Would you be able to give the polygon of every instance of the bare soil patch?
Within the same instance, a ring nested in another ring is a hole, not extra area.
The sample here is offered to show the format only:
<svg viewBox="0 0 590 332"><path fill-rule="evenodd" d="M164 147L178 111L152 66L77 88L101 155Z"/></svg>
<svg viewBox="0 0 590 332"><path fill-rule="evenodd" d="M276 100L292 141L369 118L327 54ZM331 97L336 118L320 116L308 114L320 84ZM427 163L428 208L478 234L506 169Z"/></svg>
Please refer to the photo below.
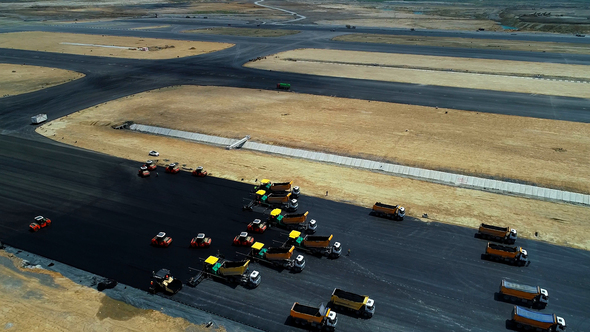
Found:
<svg viewBox="0 0 590 332"><path fill-rule="evenodd" d="M559 53L586 54L590 54L590 48L585 44L568 43L521 41L466 38L402 36L383 35L375 34L349 34L336 37L332 39L338 41L354 42L377 43L407 45L417 45L447 47L472 48L501 50L524 51Z"/></svg>
<svg viewBox="0 0 590 332"><path fill-rule="evenodd" d="M86 110L52 122L40 128L38 132L60 142L125 158L138 161L138 166L148 158L147 152L154 149L161 153L160 157L180 162L191 167L202 165L214 176L254 184L255 179L269 178L275 181L292 180L303 189L304 194L369 207L377 200L405 206L409 216L419 217L426 212L430 218L423 221L436 221L476 228L481 222L503 225L508 224L518 229L520 236L590 250L590 241L587 236L590 219L590 214L585 207L526 199L440 185L366 171L295 159L274 156L248 151L235 150L229 151L222 148L123 130L113 130L109 124L120 117L105 107ZM160 126L173 127L176 121L167 116L158 116ZM135 112L137 118L148 117L153 110L139 110ZM249 130L264 123L268 124L267 119L260 119L252 127L245 121L244 126ZM312 133L311 128L298 128L302 134ZM289 109L281 110L296 115L293 104ZM226 95L237 96L237 91L225 91ZM277 119L280 115L275 113L275 122L280 125L282 121ZM134 169L128 176L136 176ZM297 131L291 126L289 131ZM324 195L329 190L329 197Z"/></svg>
<svg viewBox="0 0 590 332"><path fill-rule="evenodd" d="M0 260L10 259L15 267L6 266L9 262L0 265L0 305L2 309L2 325L6 330L23 331L43 331L50 332L73 331L211 331L212 329L192 324L181 318L174 318L157 311L139 309L123 302L112 299L94 289L77 284L58 273L37 268L22 268L22 261L11 254L0 250ZM42 283L36 275L47 275L52 278L54 285ZM222 329L215 331L226 331Z"/></svg>
<svg viewBox="0 0 590 332"><path fill-rule="evenodd" d="M93 35L62 33L40 32L32 32L0 33L0 47L36 51L83 55L139 59L165 59L198 55L222 50L233 46L233 44L223 43L188 41L130 37L121 37L105 35Z"/></svg>
<svg viewBox="0 0 590 332"><path fill-rule="evenodd" d="M296 30L270 29L239 28L225 27L221 27L217 28L211 28L188 30L182 32L189 33L198 33L209 34L226 35L237 36L260 37L277 37L296 34L300 32Z"/></svg>
<svg viewBox="0 0 590 332"><path fill-rule="evenodd" d="M590 98L590 91L586 83L555 81L544 79L532 79L531 76L545 75L544 70L548 70L549 74L572 75L582 78L587 78L590 67L579 65L543 64L509 61L487 60L464 58L456 58L429 56L392 54L387 53L308 49L283 52L255 61L249 62L245 66L259 69L338 77L375 80L479 89L586 98ZM559 72L560 68L568 68L567 73ZM404 62L395 62L399 60L411 63L407 67ZM578 70L585 72L579 77ZM493 72L498 71L500 75Z"/></svg>
<svg viewBox="0 0 590 332"><path fill-rule="evenodd" d="M61 84L84 77L84 74L72 71L54 68L42 67L26 65L4 64L0 64L0 98L10 96L31 92Z"/></svg>

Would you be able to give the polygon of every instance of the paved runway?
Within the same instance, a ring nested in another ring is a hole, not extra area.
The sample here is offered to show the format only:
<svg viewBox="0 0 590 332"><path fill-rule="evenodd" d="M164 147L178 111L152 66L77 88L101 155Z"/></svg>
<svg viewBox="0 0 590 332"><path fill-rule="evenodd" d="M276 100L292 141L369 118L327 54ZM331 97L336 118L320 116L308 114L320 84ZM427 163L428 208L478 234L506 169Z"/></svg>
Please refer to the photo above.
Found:
<svg viewBox="0 0 590 332"><path fill-rule="evenodd" d="M306 255L307 267L300 275L253 264L262 274L262 285L254 291L206 280L194 289L187 287L173 299L267 331L288 331L297 329L284 325L293 301L314 305L328 301L334 286L369 295L376 300L376 314L371 320L364 320L342 314L339 319L338 331L504 331L512 305L494 300L501 278L547 287L551 302L545 311L557 313L565 318L571 331L590 331L590 256L588 252L521 239L517 242L529 251L530 266L521 268L480 260L486 242L473 237L474 230L436 223L424 223L409 219L399 222L368 216L369 209L303 196L300 210L309 210L310 216L318 221L318 235L334 234L334 238L352 253L333 261ZM2 135L0 139L0 182L1 240L10 245L146 290L153 270L168 266L181 280L190 277L189 266L199 267L200 259L221 251L228 259L239 258L230 241L258 214L241 211L240 206L252 186L214 178L197 179L186 173L171 175L160 170L159 176L143 179L136 176L138 163L41 141L35 142ZM214 238L209 250L190 250L187 244L200 231ZM36 233L28 233L27 224L38 214L50 217L55 224ZM148 243L158 231L165 231L174 238L171 247L166 249L153 248ZM255 239L268 243L286 238L281 232L274 229Z"/></svg>

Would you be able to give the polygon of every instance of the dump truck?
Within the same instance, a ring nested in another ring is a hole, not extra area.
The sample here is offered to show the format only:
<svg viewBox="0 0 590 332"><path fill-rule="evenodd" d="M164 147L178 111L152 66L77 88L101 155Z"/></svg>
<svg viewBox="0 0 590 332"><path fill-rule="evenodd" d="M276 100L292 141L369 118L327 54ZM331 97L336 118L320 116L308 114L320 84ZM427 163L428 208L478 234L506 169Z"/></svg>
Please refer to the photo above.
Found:
<svg viewBox="0 0 590 332"><path fill-rule="evenodd" d="M31 123L34 124L38 124L46 121L48 117L47 118L47 114L37 114L39 115L32 116L31 119Z"/></svg>
<svg viewBox="0 0 590 332"><path fill-rule="evenodd" d="M305 266L305 259L303 255L297 255L294 259L292 258L295 247L293 246L288 248L282 247L269 247L265 248L263 243L259 242L255 242L251 247L251 251L249 252L248 257L258 262L268 264L274 266L292 270L296 272L301 272Z"/></svg>
<svg viewBox="0 0 590 332"><path fill-rule="evenodd" d="M389 218L396 220L403 220L405 213L405 208L398 205L390 205L379 202L376 202L372 209L372 214L382 217Z"/></svg>
<svg viewBox="0 0 590 332"><path fill-rule="evenodd" d="M244 206L242 210L252 210L254 206L261 206L267 208L280 208L284 209L288 211L296 211L298 207L298 203L297 199L291 198L291 193L268 193L262 189L255 192L253 200L249 204Z"/></svg>
<svg viewBox="0 0 590 332"><path fill-rule="evenodd" d="M374 300L365 295L360 295L349 292L336 288L335 288L332 294L330 302L334 308L342 308L346 310L354 311L358 315L363 317L368 318L372 317L375 311L375 304Z"/></svg>
<svg viewBox="0 0 590 332"><path fill-rule="evenodd" d="M528 254L526 250L521 247L513 246L508 246L496 244L488 242L485 253L483 254L483 258L486 259L500 261L522 266L526 264L528 260Z"/></svg>
<svg viewBox="0 0 590 332"><path fill-rule="evenodd" d="M178 293L182 288L182 282L179 280L173 277L168 269L161 269L157 272L152 272L152 278L151 285L149 291L153 294L157 293L158 291L162 291L170 295Z"/></svg>
<svg viewBox="0 0 590 332"><path fill-rule="evenodd" d="M277 83L277 89L288 90L290 89L291 85L292 84L286 83Z"/></svg>
<svg viewBox="0 0 590 332"><path fill-rule="evenodd" d="M193 287L197 286L202 281L207 278L209 278L231 284L240 284L246 287L255 288L261 283L261 277L258 271L249 272L249 266L250 260L234 261L224 260L215 256L210 256L204 261L202 270L200 270L198 274L190 278L188 284Z"/></svg>
<svg viewBox="0 0 590 332"><path fill-rule="evenodd" d="M560 331L565 331L566 327L565 319L554 314L546 314L534 311L531 311L519 306L515 306L512 313L512 323L519 329L542 331L549 331L553 332Z"/></svg>
<svg viewBox="0 0 590 332"><path fill-rule="evenodd" d="M512 244L516 241L517 237L517 231L509 227L501 227L482 223L479 228L477 235L481 238L505 243Z"/></svg>
<svg viewBox="0 0 590 332"><path fill-rule="evenodd" d="M304 213L292 213L282 214L282 209L273 209L270 213L268 220L270 223L286 229L303 231L309 233L314 233L317 229L317 222L313 219L307 222L308 210Z"/></svg>
<svg viewBox="0 0 590 332"><path fill-rule="evenodd" d="M502 280L499 293L504 300L509 300L513 302L523 302L530 306L545 307L548 303L548 293L546 289L541 288L538 286L532 286L514 283L506 280Z"/></svg>
<svg viewBox="0 0 590 332"><path fill-rule="evenodd" d="M325 256L332 258L340 257L342 250L341 244L335 241L332 246L330 243L334 235L326 236L322 236L308 235L302 236L301 232L294 230L290 232L288 239L283 246L287 247L294 246L299 249L314 255Z"/></svg>
<svg viewBox="0 0 590 332"><path fill-rule="evenodd" d="M329 331L334 331L337 324L337 314L323 304L319 308L305 305L295 302L291 309L290 316L295 325L308 326L315 329Z"/></svg>
<svg viewBox="0 0 590 332"><path fill-rule="evenodd" d="M292 194L291 197L298 198L301 189L297 186L292 186L293 181L288 182L276 183L272 183L269 179L264 179L260 181L260 186L255 186L254 191L263 190L270 192L289 192Z"/></svg>

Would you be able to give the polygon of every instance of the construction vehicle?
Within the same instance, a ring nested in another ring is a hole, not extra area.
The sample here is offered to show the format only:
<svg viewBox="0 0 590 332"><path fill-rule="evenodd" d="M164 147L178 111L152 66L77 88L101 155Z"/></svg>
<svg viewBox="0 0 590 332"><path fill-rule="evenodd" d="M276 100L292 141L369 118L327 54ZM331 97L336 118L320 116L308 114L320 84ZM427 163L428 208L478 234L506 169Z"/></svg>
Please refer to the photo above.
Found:
<svg viewBox="0 0 590 332"><path fill-rule="evenodd" d="M289 235L289 238L283 246L288 247L293 246L314 255L325 256L332 258L336 258L340 257L342 250L341 244L338 242L334 242L334 245L329 245L334 235L326 236L320 236L308 235L302 236L300 231L292 230Z"/></svg>
<svg viewBox="0 0 590 332"><path fill-rule="evenodd" d="M390 205L379 202L376 202L372 209L372 213L377 216L388 218L396 220L402 221L405 215L405 208L398 205Z"/></svg>
<svg viewBox="0 0 590 332"><path fill-rule="evenodd" d="M266 222L264 222L259 219L254 219L253 221L248 224L247 229L250 232L260 233L261 234L265 232L268 226Z"/></svg>
<svg viewBox="0 0 590 332"><path fill-rule="evenodd" d="M565 319L554 314L546 314L534 311L531 311L519 306L515 306L512 313L512 322L518 329L542 331L549 331L553 332L560 331L565 331L566 327Z"/></svg>
<svg viewBox="0 0 590 332"><path fill-rule="evenodd" d="M490 225L482 223L479 228L477 234L480 238L485 239L489 239L489 240L512 244L516 241L517 237L517 231L509 227L502 227Z"/></svg>
<svg viewBox="0 0 590 332"><path fill-rule="evenodd" d="M297 186L292 186L293 181L280 183L272 183L269 179L264 179L260 181L260 185L255 187L254 191L263 190L273 193L274 192L290 192L292 198L298 198L301 189Z"/></svg>
<svg viewBox="0 0 590 332"><path fill-rule="evenodd" d="M291 198L291 193L273 193L267 194L266 190L259 190L254 193L254 198L249 204L244 206L242 210L252 210L254 206L259 206L267 208L282 208L288 211L296 211L298 207L298 203L297 199Z"/></svg>
<svg viewBox="0 0 590 332"><path fill-rule="evenodd" d="M143 177L149 177L150 175L150 173L147 167L145 166L141 166L138 172L138 176Z"/></svg>
<svg viewBox="0 0 590 332"><path fill-rule="evenodd" d="M307 221L308 211L304 213L294 213L282 214L282 209L273 209L270 213L268 220L271 224L287 229L303 231L309 233L315 233L317 229L317 224L316 220L312 219L309 222Z"/></svg>
<svg viewBox="0 0 590 332"><path fill-rule="evenodd" d="M200 248L206 248L210 247L212 241L210 237L206 237L204 233L199 233L197 236L192 239L190 245L191 247Z"/></svg>
<svg viewBox="0 0 590 332"><path fill-rule="evenodd" d="M263 243L257 242L251 246L251 250L247 256L258 262L263 263L282 268L289 269L295 272L301 272L305 266L305 259L303 255L297 255L295 259L292 258L295 247L291 246L290 248L280 247L271 247L265 248Z"/></svg>
<svg viewBox="0 0 590 332"><path fill-rule="evenodd" d="M31 123L34 124L38 124L46 121L47 119L47 114L37 114L39 115L32 116L31 119Z"/></svg>
<svg viewBox="0 0 590 332"><path fill-rule="evenodd" d="M197 286L200 282L206 278L210 278L227 283L234 284L238 283L246 287L253 288L257 287L261 281L261 277L258 271L249 272L249 266L250 260L236 261L223 260L215 256L209 256L204 262L202 270L197 275L190 278L188 284L193 287Z"/></svg>
<svg viewBox="0 0 590 332"><path fill-rule="evenodd" d="M173 277L168 269L161 269L156 273L153 272L152 278L151 285L149 289L150 293L154 294L160 291L164 292L171 295L178 293L182 288L182 282L179 280Z"/></svg>
<svg viewBox="0 0 590 332"><path fill-rule="evenodd" d="M308 326L314 329L329 331L334 331L338 321L336 313L329 308L328 308L323 304L319 307L314 307L308 306L295 302L290 311L290 315L295 325Z"/></svg>
<svg viewBox="0 0 590 332"><path fill-rule="evenodd" d="M29 226L29 230L33 232L35 232L41 229L51 225L51 220L48 218L41 216L37 216L34 218L34 222L32 222Z"/></svg>
<svg viewBox="0 0 590 332"><path fill-rule="evenodd" d="M176 174L177 173L181 170L180 169L176 163L172 163L168 165L165 170L166 173Z"/></svg>
<svg viewBox="0 0 590 332"><path fill-rule="evenodd" d="M369 296L361 295L356 294L339 289L335 288L333 292L331 297L330 304L335 308L342 308L346 310L354 311L358 315L363 317L368 318L372 317L375 311L375 303L373 299L369 298Z"/></svg>
<svg viewBox="0 0 590 332"><path fill-rule="evenodd" d="M288 90L290 89L291 85L288 83L277 83L277 89Z"/></svg>
<svg viewBox="0 0 590 332"><path fill-rule="evenodd" d="M145 166L148 170L149 171L154 171L158 168L157 167L156 163L152 160L147 160L145 164L142 166Z"/></svg>
<svg viewBox="0 0 590 332"><path fill-rule="evenodd" d="M548 293L546 289L541 288L538 286L532 286L519 284L511 282L506 280L502 280L499 293L504 300L509 300L513 302L523 302L530 306L537 306L543 308L548 304Z"/></svg>
<svg viewBox="0 0 590 332"><path fill-rule="evenodd" d="M521 247L511 246L506 246L492 243L488 242L485 253L481 256L485 259L500 261L510 263L516 265L522 266L526 264L528 260L528 252Z"/></svg>
<svg viewBox="0 0 590 332"><path fill-rule="evenodd" d="M250 246L254 243L254 239L251 235L250 237L247 232L242 232L237 236L235 237L233 241L233 245L238 246Z"/></svg>
<svg viewBox="0 0 590 332"><path fill-rule="evenodd" d="M206 177L208 173L206 172L208 171L204 170L202 166L198 166L194 171L193 169L192 175L198 177Z"/></svg>
<svg viewBox="0 0 590 332"><path fill-rule="evenodd" d="M160 232L151 240L151 244L158 247L167 247L171 244L172 240L172 238L167 236L165 232Z"/></svg>

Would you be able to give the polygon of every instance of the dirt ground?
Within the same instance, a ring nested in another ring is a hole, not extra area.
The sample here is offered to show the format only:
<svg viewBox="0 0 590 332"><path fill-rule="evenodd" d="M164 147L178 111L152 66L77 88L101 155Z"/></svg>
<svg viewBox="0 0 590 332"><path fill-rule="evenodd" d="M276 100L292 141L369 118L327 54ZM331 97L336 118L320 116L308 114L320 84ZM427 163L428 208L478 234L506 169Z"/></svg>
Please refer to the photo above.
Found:
<svg viewBox="0 0 590 332"><path fill-rule="evenodd" d="M354 169L245 151L228 151L222 148L122 130L113 130L111 125L127 120L173 128L240 138L249 133L254 140L345 154L400 161L427 166L453 165L461 170L470 165L475 173L502 172L506 175L542 180L555 184L568 184L589 191L588 181L588 125L582 124L383 103L275 92L230 88L184 86L153 91L106 103L57 120L38 128L38 132L58 141L132 160L145 161L149 150L159 150L161 157L192 166L203 165L213 176L252 183L255 179L268 178L275 181L293 180L309 195L324 197L329 190L329 199L369 207L376 201L405 205L410 216L420 217L426 212L431 220L474 227L483 222L503 225L508 222L524 236L534 238L534 232L539 232L537 239L590 250L590 241L587 237L590 214L587 207L539 201L452 187ZM566 153L552 150L558 146L564 146ZM396 130L395 122L405 124Z"/></svg>
<svg viewBox="0 0 590 332"><path fill-rule="evenodd" d="M6 64L0 64L0 98L31 92L61 84L84 77L85 75L77 72L53 68L26 65Z"/></svg>
<svg viewBox="0 0 590 332"><path fill-rule="evenodd" d="M108 57L140 59L166 59L193 56L222 50L233 46L233 44L223 43L188 41L145 38L112 36L43 32L31 31L33 32L0 33L0 48L7 48L37 51ZM148 51L139 50L146 47ZM84 44L82 45L71 45L73 44Z"/></svg>
<svg viewBox="0 0 590 332"><path fill-rule="evenodd" d="M255 37L277 37L290 35L299 33L301 31L293 30L289 30L277 29L275 30L267 29L239 28L223 27L218 28L211 28L188 30L182 32L189 33L216 34L221 35L242 36Z"/></svg>
<svg viewBox="0 0 590 332"><path fill-rule="evenodd" d="M528 63L524 62L441 57L431 56L407 55L372 52L362 52L333 50L304 49L278 53L249 63L244 66L267 70L359 79L364 79L466 88L573 97L590 98L590 90L587 83L556 81L521 76L550 75L561 75L560 78L568 79L568 74L579 77L578 72L583 71L582 77L588 77L588 66L574 65ZM569 68L566 72L560 73L561 68ZM497 70L502 75L494 74Z"/></svg>
<svg viewBox="0 0 590 332"><path fill-rule="evenodd" d="M202 331L226 331L222 329L214 329L192 324L181 318L173 318L158 311L139 309L123 302L117 301L94 289L77 284L58 273L38 268L22 268L22 260L17 258L13 255L0 250L0 260L11 260L0 265L0 323L4 330L30 332L36 331L51 332L74 331L189 331L197 332ZM41 281L42 274L50 277L51 282Z"/></svg>
<svg viewBox="0 0 590 332"><path fill-rule="evenodd" d="M471 48L498 50L523 51L561 53L584 54L590 54L590 48L585 44L566 43L544 42L501 40L466 38L436 37L426 37L400 36L373 34L348 34L335 37L333 40L340 41L354 42L377 43L408 45L418 45L448 47Z"/></svg>

